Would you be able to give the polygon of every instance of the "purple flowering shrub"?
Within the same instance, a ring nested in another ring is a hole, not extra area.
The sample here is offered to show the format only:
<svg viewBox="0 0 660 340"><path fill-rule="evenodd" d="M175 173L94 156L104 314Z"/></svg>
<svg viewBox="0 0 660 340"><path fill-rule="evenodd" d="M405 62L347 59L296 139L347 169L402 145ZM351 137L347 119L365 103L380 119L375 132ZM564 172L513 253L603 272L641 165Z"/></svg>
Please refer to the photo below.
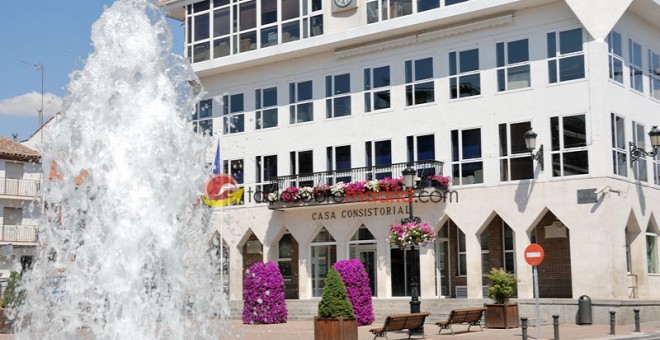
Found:
<svg viewBox="0 0 660 340"><path fill-rule="evenodd" d="M270 261L256 263L250 266L245 276L243 294L244 305L242 317L243 323L250 324L265 324L284 323L287 321L288 313L285 300L285 287L282 275L277 265Z"/></svg>
<svg viewBox="0 0 660 340"><path fill-rule="evenodd" d="M343 282L346 288L349 300L352 304L354 313L357 319L358 326L372 324L375 318L374 315L372 301L372 294L367 273L364 266L360 260L356 259L344 260L336 262L333 266L340 275Z"/></svg>

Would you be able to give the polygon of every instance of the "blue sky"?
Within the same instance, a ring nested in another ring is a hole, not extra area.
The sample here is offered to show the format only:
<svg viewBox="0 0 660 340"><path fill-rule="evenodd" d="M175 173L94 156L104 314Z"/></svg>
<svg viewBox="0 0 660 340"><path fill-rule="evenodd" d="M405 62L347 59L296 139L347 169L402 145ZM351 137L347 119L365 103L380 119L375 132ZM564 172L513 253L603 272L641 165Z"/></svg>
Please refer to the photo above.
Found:
<svg viewBox="0 0 660 340"><path fill-rule="evenodd" d="M11 137L13 132L18 133L20 141L26 139L39 127L38 110L41 105L41 71L36 65L43 65L44 73L44 121L61 109L61 99L65 95L70 73L75 70L83 68L85 59L93 50L90 37L91 25L99 18L105 7L111 6L114 0L65 0L55 1L33 0L17 0L15 1L2 1L2 9L0 13L0 88L0 136ZM175 21L169 20L174 38L173 51L179 55L183 50L183 28Z"/></svg>

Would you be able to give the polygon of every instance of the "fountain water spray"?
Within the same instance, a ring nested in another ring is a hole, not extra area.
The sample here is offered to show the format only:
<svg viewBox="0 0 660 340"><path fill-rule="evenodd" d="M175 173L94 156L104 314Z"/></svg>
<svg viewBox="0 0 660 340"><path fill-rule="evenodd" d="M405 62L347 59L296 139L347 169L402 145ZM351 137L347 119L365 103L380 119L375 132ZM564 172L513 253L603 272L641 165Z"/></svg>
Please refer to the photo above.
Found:
<svg viewBox="0 0 660 340"><path fill-rule="evenodd" d="M185 59L171 53L171 35L162 9L148 0L117 0L92 27L92 39L95 50L88 58L83 69L72 74L62 113L50 130L42 148L44 169L51 179L43 181L44 215L39 231L40 256L24 279L25 300L21 306L13 309L17 339L217 339L229 332L223 319L228 309L219 285L213 282L218 270L212 265L216 251L209 251L212 232L207 210L194 204L210 171L204 167L204 152L210 141L192 131L189 119L199 98L189 83L197 79Z"/></svg>

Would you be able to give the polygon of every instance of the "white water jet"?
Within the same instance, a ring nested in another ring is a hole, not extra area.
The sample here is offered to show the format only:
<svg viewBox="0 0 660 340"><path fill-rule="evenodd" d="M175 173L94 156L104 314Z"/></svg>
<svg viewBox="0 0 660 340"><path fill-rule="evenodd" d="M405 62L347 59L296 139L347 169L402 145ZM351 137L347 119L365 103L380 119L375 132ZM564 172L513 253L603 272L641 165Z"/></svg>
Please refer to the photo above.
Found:
<svg viewBox="0 0 660 340"><path fill-rule="evenodd" d="M30 272L25 274L22 286L27 293L24 303L13 311L16 317L16 339L217 339L228 335L228 325L222 321L227 312L227 305L214 278L217 271L212 264L215 251L209 252L211 234L208 210L194 204L210 171L205 167L203 154L209 140L193 132L189 119L199 98L188 82L197 79L184 58L171 54L171 35L162 9L148 0L117 0L92 27L92 39L95 50L88 58L83 69L72 74L62 113L49 132L49 139L44 141L42 162L46 176L43 185L43 198L46 206L39 232L39 256ZM57 161L57 169L51 169L51 161Z"/></svg>

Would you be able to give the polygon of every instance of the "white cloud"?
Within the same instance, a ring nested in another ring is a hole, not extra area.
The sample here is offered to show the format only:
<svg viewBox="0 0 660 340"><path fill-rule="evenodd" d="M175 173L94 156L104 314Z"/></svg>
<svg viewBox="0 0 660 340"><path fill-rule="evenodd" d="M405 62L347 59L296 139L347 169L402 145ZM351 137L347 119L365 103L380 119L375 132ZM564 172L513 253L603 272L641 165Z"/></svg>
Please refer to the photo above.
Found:
<svg viewBox="0 0 660 340"><path fill-rule="evenodd" d="M41 93L35 92L31 92L16 97L0 100L0 114L18 116L38 116L38 110L41 106ZM43 99L44 111L44 116L49 117L61 110L62 104L62 99L54 94L48 93L44 93Z"/></svg>

